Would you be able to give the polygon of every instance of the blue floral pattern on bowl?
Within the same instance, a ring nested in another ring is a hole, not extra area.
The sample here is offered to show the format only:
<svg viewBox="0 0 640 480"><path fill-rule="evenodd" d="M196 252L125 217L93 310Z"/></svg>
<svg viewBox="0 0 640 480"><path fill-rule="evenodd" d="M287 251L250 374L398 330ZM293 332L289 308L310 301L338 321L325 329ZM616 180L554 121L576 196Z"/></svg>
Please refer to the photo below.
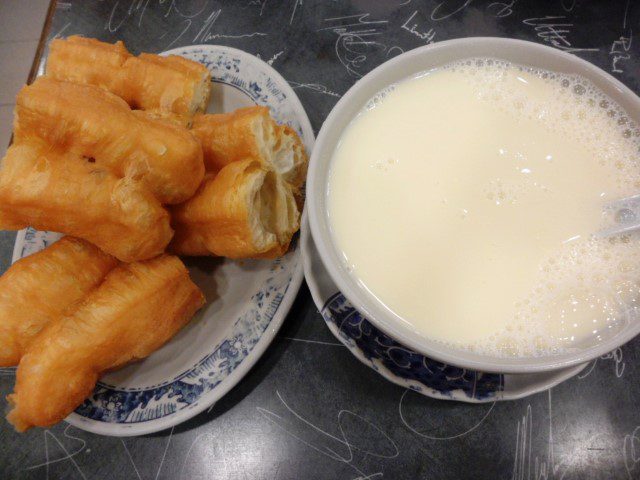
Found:
<svg viewBox="0 0 640 480"><path fill-rule="evenodd" d="M321 311L324 319L344 343L352 349L358 350L371 364L374 369L381 373L384 368L394 376L410 382L408 387L421 393L425 389L429 389L430 393L451 398L455 395L463 394L470 399L481 401L494 399L504 386L504 376L500 374L485 373L467 370L445 364L428 358L400 344L374 326L355 309L341 293L336 293L328 299Z"/></svg>

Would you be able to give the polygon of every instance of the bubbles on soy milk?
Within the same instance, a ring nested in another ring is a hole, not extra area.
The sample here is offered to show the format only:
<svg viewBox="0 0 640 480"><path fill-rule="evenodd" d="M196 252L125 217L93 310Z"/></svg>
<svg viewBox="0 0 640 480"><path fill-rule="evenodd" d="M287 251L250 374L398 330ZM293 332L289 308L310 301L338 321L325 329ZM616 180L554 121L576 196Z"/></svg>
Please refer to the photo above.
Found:
<svg viewBox="0 0 640 480"><path fill-rule="evenodd" d="M640 166L638 160L640 149L640 128L624 111L620 106L598 89L587 79L578 75L563 74L536 68L522 66L501 60L489 58L474 58L456 62L441 68L464 76L473 85L477 98L489 102L495 107L511 115L540 122L550 130L560 133L578 141L599 158L602 165L613 166L616 178L621 187L640 188ZM553 88L536 89L532 88L537 81Z"/></svg>
<svg viewBox="0 0 640 480"><path fill-rule="evenodd" d="M365 106L364 111L370 110L375 108L382 104L387 96L393 92L396 88L395 83L386 87L382 90L377 93L369 100Z"/></svg>
<svg viewBox="0 0 640 480"><path fill-rule="evenodd" d="M626 236L603 239L596 238L580 239L569 242L541 263L537 283L530 296L515 302L513 320L505 330L497 333L487 342L469 346L472 350L499 356L534 356L558 353L591 346L606 340L621 330L632 321L640 321L640 250L636 239Z"/></svg>
<svg viewBox="0 0 640 480"><path fill-rule="evenodd" d="M605 340L628 322L636 317L640 295L640 254L636 239L625 236L606 239L592 238L569 243L554 256L548 259L542 270L542 278L546 283L547 291L538 299L539 309L538 314L543 318L532 318L550 326L550 334L559 347L571 347L589 343L593 344Z"/></svg>

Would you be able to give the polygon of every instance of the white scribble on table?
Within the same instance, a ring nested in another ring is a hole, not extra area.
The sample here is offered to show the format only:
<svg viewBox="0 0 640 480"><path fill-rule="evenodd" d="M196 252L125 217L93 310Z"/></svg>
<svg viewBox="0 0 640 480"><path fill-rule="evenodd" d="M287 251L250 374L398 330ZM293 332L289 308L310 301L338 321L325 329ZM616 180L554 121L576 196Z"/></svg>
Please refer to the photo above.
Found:
<svg viewBox="0 0 640 480"><path fill-rule="evenodd" d="M187 33L193 24L195 18L204 12L208 2L205 2L201 9L196 12L191 14L182 12L175 3L175 0L171 0L171 3L164 16L168 17L170 13L175 12L183 19L182 21L180 33L164 48L165 50L172 47L176 43ZM157 39L160 40L166 36L167 32L165 32ZM166 0L159 0L161 6ZM205 25L209 19L208 17L205 21Z"/></svg>
<svg viewBox="0 0 640 480"><path fill-rule="evenodd" d="M165 18L169 17L174 11L179 17L192 19L202 14L208 5L208 1L203 2L202 7L197 11L191 14L183 12L179 8L177 0L172 0L165 14ZM162 5L168 0L158 0L159 4ZM191 4L191 2L186 2L187 5Z"/></svg>
<svg viewBox="0 0 640 480"><path fill-rule="evenodd" d="M139 17L138 24L138 28L140 28L142 23L142 21L150 0L139 0L139 4L141 7L141 11ZM144 5L142 6L143 1L144 1Z"/></svg>
<svg viewBox="0 0 640 480"><path fill-rule="evenodd" d="M114 3L104 28L111 33L115 33L128 23L133 22L138 29L141 29L145 13L150 6L151 0L132 0L127 9L119 8L121 4L119 0ZM182 30L179 35L171 44L175 43L188 29L191 25L193 20L204 12L208 2L205 2L200 9L192 13L187 13L180 10L175 0L171 0L164 15L165 19L174 13L177 17L183 19L183 25L187 27ZM166 0L155 0L154 3L161 7L168 1ZM159 38L162 38L167 34L165 33Z"/></svg>
<svg viewBox="0 0 640 480"><path fill-rule="evenodd" d="M166 456L168 450L171 442L174 431L175 426L173 426L170 431L170 433L166 444L159 464L154 479L156 480L159 478ZM141 476L126 444L122 438L121 442L139 480L142 480Z"/></svg>
<svg viewBox="0 0 640 480"><path fill-rule="evenodd" d="M305 418L289 406L278 390L276 395L287 412L287 416L282 416L261 407L257 407L258 412L267 420L298 441L319 453L335 461L345 464L351 468L359 475L357 479L361 480L378 478L383 476L383 472L377 472L370 474L364 474L362 464L367 457L372 457L382 459L393 459L399 456L399 450L397 445L390 436L377 425L354 412L347 410L340 410L337 415L337 427L339 431L339 436L329 433ZM347 418L357 422L362 426L371 428L375 431L374 438L363 437L351 438L345 424ZM361 442L371 441L371 444L380 446L378 450L371 450ZM310 437L320 437L318 443L314 443ZM356 452L362 455L361 461L356 459Z"/></svg>
<svg viewBox="0 0 640 480"><path fill-rule="evenodd" d="M537 36L545 42L557 48L570 53L585 52L593 52L600 50L597 48L582 48L573 46L567 36L571 33L574 24L568 21L565 16L546 16L538 18L531 18L523 20L523 24L533 27Z"/></svg>
<svg viewBox="0 0 640 480"><path fill-rule="evenodd" d="M192 19L184 19L182 23L184 28L180 31L179 35L172 40L165 48L165 50L170 48L172 46L181 39L183 35L188 31L192 24ZM158 39L162 39L166 35L166 31L160 38Z"/></svg>
<svg viewBox="0 0 640 480"><path fill-rule="evenodd" d="M132 457L123 439L121 437L121 442L124 449L133 467L135 472L138 479L138 480L142 480L142 478Z"/></svg>
<svg viewBox="0 0 640 480"><path fill-rule="evenodd" d="M140 27L145 13L150 1L151 0L132 0L128 8L122 17L119 22L114 22L114 18L119 6L120 2L119 0L115 2L105 27L109 32L114 33L118 31L124 24L127 20L138 15L138 21L137 26Z"/></svg>
<svg viewBox="0 0 640 480"><path fill-rule="evenodd" d="M627 27L627 21L630 4L630 0L626 0L622 25L622 31L620 37L612 43L609 53L611 60L611 68L613 73L623 73L624 71L621 65L627 60L631 59L630 51L632 43L632 29Z"/></svg>
<svg viewBox="0 0 640 480"><path fill-rule="evenodd" d="M640 463L640 426L637 426L631 434L625 435L623 442L623 456L624 464L629 480L633 480L638 478L638 474L640 474L640 468L637 468Z"/></svg>
<svg viewBox="0 0 640 480"><path fill-rule="evenodd" d="M343 29L351 27L357 27L377 25L387 24L389 20L369 20L370 13L363 13L361 14L357 14L339 17L326 18L322 21L335 24L318 29L318 31L339 29ZM341 22L348 22L346 23L339 23Z"/></svg>
<svg viewBox="0 0 640 480"><path fill-rule="evenodd" d="M259 16L262 17L264 9L267 3L267 0L250 0L248 3L249 6L260 6L260 9Z"/></svg>
<svg viewBox="0 0 640 480"><path fill-rule="evenodd" d="M196 445L203 442L203 440L207 440L205 444L215 444L221 452L222 450L222 445L219 438L211 432L207 432L199 434L195 437L187 451L184 459L182 465L178 478L181 479L185 478L184 474L191 452ZM217 469L215 478L228 478L229 474L228 466L225 455L216 455L215 458L206 458L210 467L211 463L222 464L223 470L223 475L219 476Z"/></svg>
<svg viewBox="0 0 640 480"><path fill-rule="evenodd" d="M632 40L631 30L629 30L629 34L626 36L620 36L619 39L613 42L609 53L612 58L611 70L615 73L623 73L624 71L620 64L631 58L630 51Z"/></svg>
<svg viewBox="0 0 640 480"><path fill-rule="evenodd" d="M598 362L603 360L608 361L613 361L614 365L614 371L617 378L621 378L624 372L626 364L623 360L623 355L622 348L620 347L613 351L591 361L589 366L584 373L577 375L577 379L583 379L589 376L593 371L595 367Z"/></svg>
<svg viewBox="0 0 640 480"><path fill-rule="evenodd" d="M68 431L72 426L68 424L63 433L64 437L68 439L80 442L80 445L70 453L61 441L56 436L53 432L47 429L43 431L45 454L45 462L24 468L27 470L33 470L45 467L46 475L46 479L49 480L49 470L51 465L66 461L70 461L83 479L86 480L86 477L75 460L74 457L85 450L87 444L84 440L78 437L71 436ZM64 454L63 456L52 459L50 458L49 445L50 440L54 442Z"/></svg>
<svg viewBox="0 0 640 480"><path fill-rule="evenodd" d="M518 0L507 0L509 1L494 2L488 5L487 8L488 11L498 18L504 18L509 16L513 14L513 9Z"/></svg>
<svg viewBox="0 0 640 480"><path fill-rule="evenodd" d="M430 16L431 20L436 21L440 21L445 20L463 11L471 4L473 0L443 0L434 7L432 11Z"/></svg>
<svg viewBox="0 0 640 480"><path fill-rule="evenodd" d="M315 92L332 96L339 98L341 95L329 89L325 86L317 83L301 83L290 80L286 80L294 90L298 88L303 88L311 90Z"/></svg>
<svg viewBox="0 0 640 480"><path fill-rule="evenodd" d="M534 420L531 405L527 405L526 413L518 423L516 430L516 440L514 462L512 473L512 480L548 480L553 479L562 480L565 476L567 472L567 468L555 463L553 444L553 416L551 390L548 390L548 428L547 453L540 458L537 454L532 458L532 437L534 425Z"/></svg>
<svg viewBox="0 0 640 480"><path fill-rule="evenodd" d="M623 30L627 28L627 23L628 15L630 4L630 0L626 0L624 12L623 17Z"/></svg>
<svg viewBox="0 0 640 480"><path fill-rule="evenodd" d="M269 65L273 65L273 64L284 52L284 50L281 50L272 56L266 63Z"/></svg>
<svg viewBox="0 0 640 480"><path fill-rule="evenodd" d="M497 402L493 402L486 413L481 417L479 421L464 431L449 435L441 436L435 435L431 435L421 432L407 420L403 411L403 403L406 395L413 390L406 389L401 396L398 407L398 413L403 425L413 433L425 439L442 441L451 440L463 437L469 434L479 428L489 416L493 410Z"/></svg>
<svg viewBox="0 0 640 480"><path fill-rule="evenodd" d="M383 473L382 472L378 472L376 473L364 476L360 475L359 476L352 479L353 480L372 480L383 477Z"/></svg>
<svg viewBox="0 0 640 480"><path fill-rule="evenodd" d="M269 34L258 32L250 32L252 33L240 34L211 34L206 36L206 41L222 38L235 39L245 38L249 38L257 36L266 36Z"/></svg>
<svg viewBox="0 0 640 480"><path fill-rule="evenodd" d="M117 9L119 5L119 0L113 6L108 20L105 27L110 33L115 33L120 29L127 17L122 18L118 24L114 24L114 16Z"/></svg>
<svg viewBox="0 0 640 480"><path fill-rule="evenodd" d="M358 77L363 77L362 69L369 55L378 51L384 52L388 49L386 45L375 40L383 33L379 29L385 27L389 20L369 20L370 13L358 14L324 19L324 24L330 24L317 30L320 31L331 31L337 35L335 50L338 59L351 75Z"/></svg>
<svg viewBox="0 0 640 480"><path fill-rule="evenodd" d="M388 48L386 54L387 57L394 55L398 55L404 53L404 49L399 46L392 46ZM397 54L396 52L397 50Z"/></svg>
<svg viewBox="0 0 640 480"><path fill-rule="evenodd" d="M214 9L211 13L205 20L202 27L194 37L193 42L206 42L214 39L225 38L230 39L249 38L257 36L267 36L267 33L258 32L254 32L239 34L228 34L212 33L212 29L215 23L222 13L222 9Z"/></svg>
<svg viewBox="0 0 640 480"><path fill-rule="evenodd" d="M433 28L427 28L426 26L420 27L418 22L413 20L419 12L416 9L404 23L401 28L416 36L422 40L427 44L433 43L436 33Z"/></svg>
<svg viewBox="0 0 640 480"><path fill-rule="evenodd" d="M561 7L562 7L564 11L569 12L571 12L574 8L576 6L577 0L560 0Z"/></svg>
<svg viewBox="0 0 640 480"><path fill-rule="evenodd" d="M0 367L0 376L15 376L16 367Z"/></svg>
<svg viewBox="0 0 640 480"><path fill-rule="evenodd" d="M300 342L305 343L324 345L331 346L338 346L343 347L345 346L341 343L337 342L328 342L313 340L303 339L299 338L291 337L280 336L280 338L287 340Z"/></svg>
<svg viewBox="0 0 640 480"><path fill-rule="evenodd" d="M68 22L57 32L52 36L52 40L55 39L60 38L62 35L67 29L71 24L71 22Z"/></svg>
<svg viewBox="0 0 640 480"><path fill-rule="evenodd" d="M294 5L292 11L292 12L290 19L289 24L290 26L293 22L298 6L302 7L303 5L303 0L294 0Z"/></svg>
<svg viewBox="0 0 640 480"><path fill-rule="evenodd" d="M171 429L170 434L168 438L167 443L160 462L155 478L155 480L157 480L159 476L169 447L174 431L175 426L174 425Z"/></svg>

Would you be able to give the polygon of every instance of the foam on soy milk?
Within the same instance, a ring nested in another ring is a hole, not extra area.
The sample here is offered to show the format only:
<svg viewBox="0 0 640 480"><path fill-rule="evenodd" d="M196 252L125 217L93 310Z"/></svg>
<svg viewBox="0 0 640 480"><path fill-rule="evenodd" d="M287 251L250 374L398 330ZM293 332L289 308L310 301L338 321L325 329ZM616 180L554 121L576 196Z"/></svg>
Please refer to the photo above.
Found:
<svg viewBox="0 0 640 480"><path fill-rule="evenodd" d="M351 272L378 299L407 322L418 335L488 354L521 356L545 354L598 343L636 319L640 301L640 241L636 235L597 239L592 234L613 221L602 209L610 201L640 192L640 129L620 107L585 78L516 65L496 59L476 58L457 62L388 87L373 98L345 132L333 157L328 190L328 204L333 236Z"/></svg>
<svg viewBox="0 0 640 480"><path fill-rule="evenodd" d="M556 254L548 257L541 263L538 277L530 294L515 302L514 322L490 337L491 343L477 342L470 344L469 348L487 352L516 355L538 355L551 352L560 352L576 346L593 344L602 341L618 331L630 321L637 321L640 304L640 255L637 241L632 241L627 235L606 240L590 238L576 240L560 247Z"/></svg>
<svg viewBox="0 0 640 480"><path fill-rule="evenodd" d="M640 149L640 130L637 125L618 104L592 84L588 79L578 75L566 74L513 64L502 60L489 58L475 58L452 63L441 69L462 74L474 85L478 98L488 102L508 113L541 122L545 127L562 135L567 135L576 140L600 158L602 164L611 164L623 174L617 179L623 184L640 188L638 156ZM531 89L524 91L517 85L524 82L540 82L551 88L540 91L541 95L531 95Z"/></svg>

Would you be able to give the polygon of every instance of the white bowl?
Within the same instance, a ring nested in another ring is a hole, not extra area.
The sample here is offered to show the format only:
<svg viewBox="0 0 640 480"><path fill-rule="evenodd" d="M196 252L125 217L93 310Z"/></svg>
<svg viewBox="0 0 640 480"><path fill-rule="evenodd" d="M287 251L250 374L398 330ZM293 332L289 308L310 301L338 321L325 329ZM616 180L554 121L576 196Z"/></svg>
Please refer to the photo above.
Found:
<svg viewBox="0 0 640 480"><path fill-rule="evenodd" d="M484 355L461 349L457 349L419 335L405 322L386 307L370 293L348 272L340 258L341 254L332 237L327 205L327 187L332 155L344 131L352 120L375 94L388 86L420 72L426 71L456 60L474 57L493 57L524 65L584 76L619 104L636 123L640 123L640 99L623 84L597 67L571 54L535 43L511 39L478 37L445 41L410 51L384 63L361 79L342 97L323 124L312 153L307 181L307 206L312 234L323 263L335 283L350 302L377 327L403 344L422 354L449 364L480 371L507 373L527 373L554 370L586 362L615 349L640 333L640 322L631 322L611 337L595 345L556 355L509 358Z"/></svg>

